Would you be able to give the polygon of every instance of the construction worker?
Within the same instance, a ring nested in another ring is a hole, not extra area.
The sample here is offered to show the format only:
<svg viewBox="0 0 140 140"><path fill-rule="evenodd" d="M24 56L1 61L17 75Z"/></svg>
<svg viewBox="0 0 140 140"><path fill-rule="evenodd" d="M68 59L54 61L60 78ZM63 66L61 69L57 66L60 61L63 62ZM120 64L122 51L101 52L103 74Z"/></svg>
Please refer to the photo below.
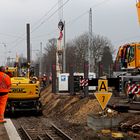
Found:
<svg viewBox="0 0 140 140"><path fill-rule="evenodd" d="M42 81L43 87L46 87L47 83L47 78L46 74L43 74Z"/></svg>
<svg viewBox="0 0 140 140"><path fill-rule="evenodd" d="M64 23L63 23L61 19L58 24L58 29L59 27L60 32L58 40L62 40L63 34Z"/></svg>
<svg viewBox="0 0 140 140"><path fill-rule="evenodd" d="M4 119L4 114L5 110L8 97L8 93L10 89L11 85L11 80L9 76L5 73L5 67L1 66L0 69L0 123L5 123L6 121Z"/></svg>

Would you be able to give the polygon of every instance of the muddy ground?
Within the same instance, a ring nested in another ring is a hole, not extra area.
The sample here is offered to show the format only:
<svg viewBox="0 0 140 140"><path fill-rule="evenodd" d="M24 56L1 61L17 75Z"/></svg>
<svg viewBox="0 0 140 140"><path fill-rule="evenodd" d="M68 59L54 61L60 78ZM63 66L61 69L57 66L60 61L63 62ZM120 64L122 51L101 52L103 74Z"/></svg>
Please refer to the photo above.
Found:
<svg viewBox="0 0 140 140"><path fill-rule="evenodd" d="M42 103L43 115L47 118L48 118L64 131L74 140L103 140L116 139L111 137L105 134L101 134L101 131L95 131L88 127L87 124L87 115L91 113L98 113L102 111L100 106L97 100L95 99L94 94L91 94L89 97L81 99L79 94L74 95L76 96L71 96L67 93L60 94L60 93L57 94L51 93L51 87L50 87L46 89L41 93L41 97L40 99ZM128 137L128 133L126 132L124 133L123 131L123 138L121 139L133 139L132 137Z"/></svg>

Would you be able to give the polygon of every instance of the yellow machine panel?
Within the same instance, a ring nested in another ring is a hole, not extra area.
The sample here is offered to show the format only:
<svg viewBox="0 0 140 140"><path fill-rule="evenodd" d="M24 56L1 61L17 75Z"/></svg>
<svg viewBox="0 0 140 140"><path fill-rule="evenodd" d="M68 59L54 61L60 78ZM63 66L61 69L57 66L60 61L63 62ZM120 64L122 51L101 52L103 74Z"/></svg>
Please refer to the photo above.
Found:
<svg viewBox="0 0 140 140"><path fill-rule="evenodd" d="M27 84L29 85L23 84L12 84L11 90L10 91L8 95L9 95L9 99L32 99L39 98L39 86L35 84Z"/></svg>

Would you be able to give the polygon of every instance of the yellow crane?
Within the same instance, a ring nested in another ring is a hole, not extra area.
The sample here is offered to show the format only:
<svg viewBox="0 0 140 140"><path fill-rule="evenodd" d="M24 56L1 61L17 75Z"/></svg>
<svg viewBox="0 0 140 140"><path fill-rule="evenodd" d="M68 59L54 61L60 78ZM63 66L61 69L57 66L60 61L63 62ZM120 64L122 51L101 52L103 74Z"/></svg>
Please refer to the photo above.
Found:
<svg viewBox="0 0 140 140"><path fill-rule="evenodd" d="M139 0L136 2L137 11L138 17L138 21L140 25L140 0Z"/></svg>

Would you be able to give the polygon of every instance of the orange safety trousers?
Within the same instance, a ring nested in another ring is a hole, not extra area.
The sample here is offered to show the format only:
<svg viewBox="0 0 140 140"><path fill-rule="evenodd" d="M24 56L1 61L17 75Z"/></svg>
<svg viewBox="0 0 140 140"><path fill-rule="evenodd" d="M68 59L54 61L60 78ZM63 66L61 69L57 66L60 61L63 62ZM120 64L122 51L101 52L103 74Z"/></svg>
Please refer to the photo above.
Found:
<svg viewBox="0 0 140 140"><path fill-rule="evenodd" d="M0 96L0 122L3 122L4 120L4 114L5 110L8 97L8 94Z"/></svg>

